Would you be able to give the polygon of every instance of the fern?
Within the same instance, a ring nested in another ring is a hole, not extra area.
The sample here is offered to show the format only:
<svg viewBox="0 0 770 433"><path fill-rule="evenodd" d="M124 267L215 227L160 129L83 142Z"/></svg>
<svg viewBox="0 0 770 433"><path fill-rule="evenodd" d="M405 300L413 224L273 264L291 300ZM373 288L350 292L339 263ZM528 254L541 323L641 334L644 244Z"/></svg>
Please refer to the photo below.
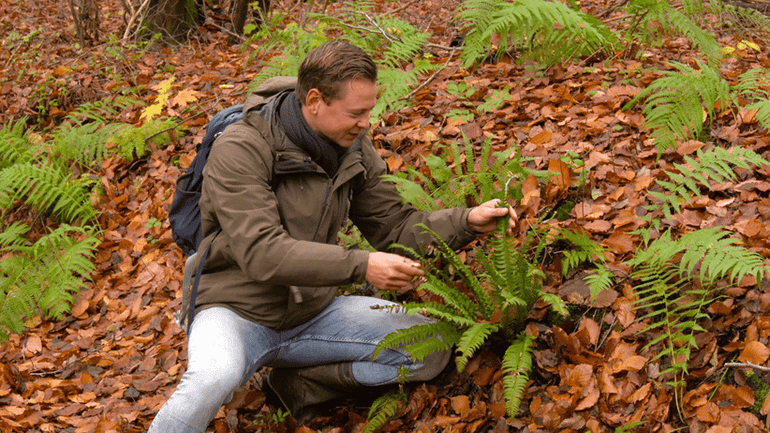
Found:
<svg viewBox="0 0 770 433"><path fill-rule="evenodd" d="M373 359L376 359L384 350L391 349L396 349L405 351L418 362L423 360L426 356L439 350L445 350L449 349L460 340L461 336L457 331L457 327L451 323L441 322L416 325L409 328L400 329L389 334L380 342L373 353Z"/></svg>
<svg viewBox="0 0 770 433"><path fill-rule="evenodd" d="M423 157L429 173L425 174L420 170L410 166L405 174L383 175L382 179L394 183L404 201L423 211L433 211L448 207L463 207L470 200L475 200L478 196L482 202L503 197L495 191L511 176L525 177L531 175L544 178L544 174L524 167L526 160L522 158L516 147L512 146L501 152L492 152L492 138L487 138L482 145L480 158L476 158L473 151L474 145L465 137L464 153L459 144L455 142L439 146L440 155L428 155ZM512 192L513 197L521 197L520 189Z"/></svg>
<svg viewBox="0 0 770 433"><path fill-rule="evenodd" d="M7 340L9 332L17 333L23 331L23 318L38 315L38 307L45 318L59 319L69 310L73 293L77 293L85 285L84 280L88 279L95 267L92 261L96 245L101 241L90 235L90 229L69 226L64 224L32 244L23 236L30 230L25 224L17 223L7 228L0 236L0 252L7 256L0 262L0 342Z"/></svg>
<svg viewBox="0 0 770 433"><path fill-rule="evenodd" d="M465 0L459 14L459 18L468 23L468 30L465 37L461 59L466 68L486 58L494 35L499 35L501 39L497 52L498 57L507 51L509 47L522 47L541 48L539 53L531 51L541 61L550 64L609 48L618 41L608 27L592 16L573 10L561 3L541 0L518 0L514 3L503 0Z"/></svg>
<svg viewBox="0 0 770 433"><path fill-rule="evenodd" d="M378 428L382 426L397 413L400 407L407 402L407 394L400 389L396 391L389 392L376 399L371 406L367 417L368 421L361 433L374 433Z"/></svg>
<svg viewBox="0 0 770 433"><path fill-rule="evenodd" d="M754 276L759 285L769 266L763 257L737 244L738 240L728 237L729 233L719 228L708 228L689 233L676 240L672 239L670 231L666 231L661 237L652 242L646 250L639 250L634 258L626 263L633 268L631 277L641 282L633 287L639 299L633 304L636 311L647 311L638 320L651 322L641 332L660 334L646 345L645 349L656 346L658 352L653 359L670 358L670 366L661 372L671 374L674 378L669 382L675 389L677 407L681 413L682 401L682 389L688 373L688 365L693 349L698 349L694 333L706 331L698 324L707 319L706 310L717 295L720 282L724 281L730 284L737 284L746 275Z"/></svg>
<svg viewBox="0 0 770 433"><path fill-rule="evenodd" d="M51 149L57 156L56 160L65 166L75 163L86 169L98 169L103 161L116 150L108 148L107 144L113 136L132 127L131 125L115 124L108 124L95 121L90 123L71 125L63 125L57 128L54 138L54 142Z"/></svg>
<svg viewBox="0 0 770 433"><path fill-rule="evenodd" d="M7 123L0 131L0 170L16 163L27 163L33 160L38 146L36 146L30 141L28 132L25 127L27 118L23 118L15 123Z"/></svg>
<svg viewBox="0 0 770 433"><path fill-rule="evenodd" d="M89 185L94 182L86 178L76 179L60 170L54 167L44 168L31 163L24 163L11 166L0 171L0 198L4 195L9 197L13 200L22 200L30 206L43 213L61 217L67 221L89 221L96 215L97 211L90 203ZM3 214L6 209L2 209Z"/></svg>
<svg viewBox="0 0 770 433"><path fill-rule="evenodd" d="M595 242L583 231L559 230L558 235L554 240L564 240L570 243L572 248L564 251L562 263L562 274L566 276L571 271L578 268L579 265L585 262L590 262L596 264L596 271L583 278L588 284L592 302L595 300L599 293L612 287L614 278L614 274L603 264L606 262L605 252L608 250Z"/></svg>
<svg viewBox="0 0 770 433"><path fill-rule="evenodd" d="M663 0L632 0L628 3L627 10L630 17L635 20L627 37L632 40L648 40L652 36L648 33L650 28L649 24L653 22L658 23L663 30L681 34L690 39L710 61L715 61L721 58L720 47L714 36L700 28L698 24L667 1ZM691 16L703 15L703 6L689 7Z"/></svg>
<svg viewBox="0 0 770 433"><path fill-rule="evenodd" d="M712 4L715 13L719 15L719 21L726 26L733 25L742 35L754 29L762 36L766 36L770 31L770 18L756 9L743 7L725 3L721 1L714 1Z"/></svg>
<svg viewBox="0 0 770 433"><path fill-rule="evenodd" d="M716 147L704 152L700 149L696 151L695 158L688 156L683 157L685 164L673 163L678 172L664 171L671 181L657 179L656 182L664 191L650 191L649 195L658 200L657 204L651 205L646 209L651 210L661 209L665 217L670 219L673 211L679 214L682 205L691 202L692 195L701 196L701 188L711 189L711 181L722 183L738 179L733 166L749 170L757 166L770 165L768 161L752 150L735 147L728 149Z"/></svg>
<svg viewBox="0 0 770 433"><path fill-rule="evenodd" d="M164 147L171 143L171 136L163 132L170 130L174 130L178 132L183 132L183 127L170 118L161 118L149 120L140 127L117 127L110 140L117 146L117 153L125 160L130 161L144 157L150 149L147 145L151 138L159 148Z"/></svg>
<svg viewBox="0 0 770 433"><path fill-rule="evenodd" d="M450 275L444 270L439 270L430 261L425 261L426 281L418 287L443 298L444 304L411 302L404 305L405 314L422 314L437 318L437 322L415 326L393 332L384 338L374 351L375 358L385 349L405 350L415 359L423 359L429 354L456 346L457 350L456 365L458 371L463 371L472 357L493 335L501 333L511 345L506 354L506 394L509 412L515 415L526 387L528 370L531 366L531 337L524 334L517 338L511 338L523 328L524 321L537 301L543 301L562 315L567 313L565 304L559 297L542 291L543 272L527 259L512 240L506 237L507 223L501 223L488 253L477 248L481 273L474 272L437 234L426 227L421 226L435 238L439 255L454 274ZM462 291L451 282L454 277L459 277L467 291ZM418 256L414 250L398 246L414 256Z"/></svg>
<svg viewBox="0 0 770 433"><path fill-rule="evenodd" d="M506 351L502 363L502 369L506 374L503 379L504 392L504 396L506 400L506 407L508 416L512 418L516 416L525 392L527 386L532 363L532 351L533 339L529 334L522 332Z"/></svg>
<svg viewBox="0 0 770 433"><path fill-rule="evenodd" d="M429 60L425 59L416 58L413 63L413 67L409 70L403 70L400 68L384 68L379 70L378 75L378 83L379 87L382 91L377 102L371 113L372 118L378 118L383 114L389 111L396 111L407 106L409 102L405 98L419 82L419 78L438 68L438 66L432 64Z"/></svg>
<svg viewBox="0 0 770 433"><path fill-rule="evenodd" d="M469 360L489 337L493 333L499 330L500 326L495 324L480 322L476 322L464 331L457 345L457 350L460 354L456 359L457 369L460 371L464 370Z"/></svg>
<svg viewBox="0 0 770 433"><path fill-rule="evenodd" d="M697 139L703 131L703 117L704 107L710 117L714 118L716 102L720 101L725 104L734 100L729 84L720 75L719 70L699 62L699 69L695 69L680 63L674 62L672 64L678 71L667 71L663 77L657 79L639 93L628 105L634 104L640 100L645 99L645 106L642 111L645 116L645 126L652 131L652 136L660 154L668 148L675 148L678 140Z"/></svg>

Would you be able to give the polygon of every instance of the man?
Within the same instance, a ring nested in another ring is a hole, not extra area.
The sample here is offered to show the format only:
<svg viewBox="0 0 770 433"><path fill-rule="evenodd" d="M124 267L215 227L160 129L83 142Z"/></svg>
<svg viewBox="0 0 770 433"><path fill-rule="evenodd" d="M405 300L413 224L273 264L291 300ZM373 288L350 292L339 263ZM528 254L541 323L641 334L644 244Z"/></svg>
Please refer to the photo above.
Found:
<svg viewBox="0 0 770 433"><path fill-rule="evenodd" d="M393 253L347 250L337 245L337 233L349 217L378 252L395 243L416 249L434 240L415 225L423 222L456 249L462 247L480 234L495 230L498 219L510 215L510 225L515 224L515 214L492 201L471 209L449 209L425 214L402 202L393 185L380 180L387 169L367 136L370 113L377 101L376 66L364 51L343 42L329 42L312 51L303 62L296 80L281 78L269 80L246 100L243 119L226 130L215 144L205 169L200 205L204 235L213 240L199 285L195 320L191 325L188 347L188 367L178 387L151 424L150 432L203 432L220 407L262 366L273 367L266 381L295 418L303 422L312 416L312 406L365 387L395 383L401 366L409 370L408 380L428 380L439 374L450 360L450 351L436 352L417 364L405 353L389 349L372 362L373 349L390 332L430 320L371 308L386 301L362 296L336 296L339 286L366 281L382 290L396 290L423 274L419 262Z"/></svg>

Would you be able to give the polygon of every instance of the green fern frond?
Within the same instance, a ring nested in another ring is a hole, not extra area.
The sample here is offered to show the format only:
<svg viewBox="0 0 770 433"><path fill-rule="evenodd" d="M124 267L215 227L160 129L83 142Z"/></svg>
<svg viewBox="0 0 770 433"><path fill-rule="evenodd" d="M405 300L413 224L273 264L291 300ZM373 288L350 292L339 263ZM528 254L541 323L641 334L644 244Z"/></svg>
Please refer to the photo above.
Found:
<svg viewBox="0 0 770 433"><path fill-rule="evenodd" d="M461 277L473 294L477 303L481 308L481 312L486 319L490 318L495 309L490 296L470 267L463 262L463 261L448 244L441 239L439 235L423 224L417 226L419 226L434 237L434 241L437 245L442 255ZM472 312L469 312L472 317Z"/></svg>
<svg viewBox="0 0 770 433"><path fill-rule="evenodd" d="M470 359L488 338L493 333L499 330L499 325L484 322L474 323L474 324L463 332L457 345L457 350L460 354L456 360L457 368L458 372L462 372Z"/></svg>
<svg viewBox="0 0 770 433"><path fill-rule="evenodd" d="M254 91L263 81L276 76L296 76L302 60L312 49L328 41L328 37L323 33L327 26L322 22L316 30L309 31L302 28L295 22L290 22L285 28L277 29L264 26L257 32L256 37L267 38L267 42L260 44L258 49L254 50L249 57L250 61L258 58L262 67L249 84L248 91Z"/></svg>
<svg viewBox="0 0 770 433"><path fill-rule="evenodd" d="M421 314L437 318L449 323L452 323L459 327L470 327L475 323L475 319L459 315L457 309L451 306L434 302L421 302L419 303L410 303L404 304L403 308L407 315L416 314Z"/></svg>
<svg viewBox="0 0 770 433"><path fill-rule="evenodd" d="M516 340L506 351L502 361L502 367L505 374L503 380L504 394L506 401L506 407L508 416L512 418L516 417L528 383L532 364L532 346L534 341L530 335L522 332Z"/></svg>
<svg viewBox="0 0 770 433"><path fill-rule="evenodd" d="M392 111L396 111L410 104L405 98L420 81L420 77L425 76L439 67L433 64L427 59L414 58L413 61L413 67L409 70L405 70L396 67L386 68L381 68L378 72L378 84L382 92L371 114L372 118L378 118L384 113Z"/></svg>
<svg viewBox="0 0 770 433"><path fill-rule="evenodd" d="M57 163L67 167L73 162L78 164L82 167L94 169L99 168L102 162L116 150L108 148L107 144L111 138L122 131L134 127L117 123L108 124L95 122L78 125L63 125L57 128L51 150L57 157Z"/></svg>
<svg viewBox="0 0 770 433"><path fill-rule="evenodd" d="M738 178L733 167L748 169L758 166L770 165L768 161L752 150L739 147L727 149L717 147L705 151L697 150L695 157L685 156L685 164L674 163L674 167L680 172L663 171L673 182L659 179L655 181L664 191L649 191L649 195L657 199L657 204L650 207L650 211L661 207L667 219L671 217L671 210L680 213L682 204L691 202L692 198L691 194L701 196L701 188L711 189L710 180L720 183L728 181L734 181Z"/></svg>
<svg viewBox="0 0 770 433"><path fill-rule="evenodd" d="M614 283L614 279L615 275L604 265L599 265L596 270L596 271L588 275L584 278L588 285L591 296L591 302L593 303L598 295L600 293L611 288Z"/></svg>
<svg viewBox="0 0 770 433"><path fill-rule="evenodd" d="M399 390L386 393L375 400L369 410L367 417L368 421L361 433L374 433L396 414L401 406L407 402L407 394L400 389Z"/></svg>
<svg viewBox="0 0 770 433"><path fill-rule="evenodd" d="M571 271L575 269L583 262L593 262L595 259L602 263L606 261L605 253L608 249L593 241L589 235L585 231L569 230L558 230L559 236L556 240L562 239L570 243L572 248L563 252L564 256L562 266L562 274L566 275Z"/></svg>
<svg viewBox="0 0 770 433"><path fill-rule="evenodd" d="M31 162L34 158L36 151L39 147L32 144L29 139L29 135L26 129L26 124L27 118L25 117L14 123L9 123L5 125L0 130L0 170L17 163L22 164Z"/></svg>
<svg viewBox="0 0 770 433"><path fill-rule="evenodd" d="M743 7L722 2L718 2L722 9L718 11L722 13L725 18L723 21L726 22L739 23L742 30L750 28L757 29L759 33L766 35L770 32L770 18L766 15L756 9Z"/></svg>
<svg viewBox="0 0 770 433"><path fill-rule="evenodd" d="M444 281L445 279L431 273L427 273L425 277L426 281L419 287L441 297L445 303L455 309L457 316L472 320L476 317L474 312L478 309L471 299L465 294L461 292L456 288Z"/></svg>
<svg viewBox="0 0 770 433"><path fill-rule="evenodd" d="M631 0L627 7L628 13L636 22L633 27L638 33L631 32L630 38L649 39L649 23L654 22L659 23L661 30L680 34L690 39L697 48L710 60L718 60L721 56L720 47L714 36L700 27L691 17L703 16L703 7L692 8L690 16L677 9L669 2L662 0ZM698 12L694 12L697 8Z"/></svg>
<svg viewBox="0 0 770 433"><path fill-rule="evenodd" d="M550 307L553 312L557 314L563 318L569 317L570 313L568 309L566 304L562 298L555 294L543 292L539 295L539 299L543 301Z"/></svg>
<svg viewBox="0 0 770 433"><path fill-rule="evenodd" d="M614 45L617 41L613 33L602 23L594 17L572 9L561 3L538 0L518 0L514 3L503 0L464 0L459 17L468 23L469 29L465 37L461 59L466 68L486 57L494 34L501 37L497 55L501 55L510 47L528 47L537 48L547 46L548 50L540 53L539 59L549 64L584 54L589 54ZM553 45L553 41L558 41L558 45Z"/></svg>
<svg viewBox="0 0 770 433"><path fill-rule="evenodd" d="M90 195L89 186L94 182L86 178L76 179L60 170L53 167L44 168L30 163L16 164L0 171L0 196L6 195L13 200L21 199L42 213L58 216L67 221L89 221L96 215L97 211L90 203Z"/></svg>
<svg viewBox="0 0 770 433"><path fill-rule="evenodd" d="M628 105L634 105L637 101L645 99L644 111L646 128L653 130L651 134L660 153L670 148L675 148L677 141L698 137L703 129L703 109L713 118L717 101L725 103L734 102L729 84L721 77L718 69L698 62L699 70L677 62L670 63L678 71L667 71L663 77L657 79L639 93Z"/></svg>
<svg viewBox="0 0 770 433"><path fill-rule="evenodd" d="M705 312L710 303L714 301L720 282L725 281L729 284L736 284L746 275L753 275L759 283L769 268L762 256L738 245L738 241L728 237L729 233L717 227L694 231L674 240L669 229L648 245L646 250L640 249L634 258L627 262L633 269L631 277L639 281L634 287L637 297L634 307L637 311L647 311L636 320L650 322L641 332L658 334L644 348L655 346L658 353L655 358L669 357L672 364L664 371L674 374L675 380L670 384L680 386L687 372L687 365L693 349L698 347L693 333L705 331L699 323L709 318Z"/></svg>
<svg viewBox="0 0 770 433"><path fill-rule="evenodd" d="M23 237L29 228L19 224L13 224L0 238L0 250L10 255L0 261L0 341L6 340L9 332L19 333L23 328L23 318L35 316L39 307L45 317L59 319L70 308L73 293L77 293L84 286L95 266L92 260L95 249L100 241L91 235L88 229L63 224L33 244Z"/></svg>
<svg viewBox="0 0 770 433"><path fill-rule="evenodd" d="M761 101L753 103L746 107L746 109L751 110L757 110L755 117L758 123L766 130L770 130L770 99L766 99Z"/></svg>
<svg viewBox="0 0 770 433"><path fill-rule="evenodd" d="M147 122L140 127L122 126L116 125L110 140L117 146L117 151L122 158L129 161L144 157L150 149L146 143L152 136L152 140L156 143L158 148L164 147L170 144L170 137L168 133L162 133L175 128L180 133L184 128L171 118L160 117Z"/></svg>
<svg viewBox="0 0 770 433"><path fill-rule="evenodd" d="M452 324L444 322L436 322L417 325L407 328L397 330L389 334L378 344L373 353L373 360L377 358L383 351L388 349L401 350L408 352L415 360L420 361L426 356L438 350L445 350L451 347L459 341L461 335L456 326Z"/></svg>

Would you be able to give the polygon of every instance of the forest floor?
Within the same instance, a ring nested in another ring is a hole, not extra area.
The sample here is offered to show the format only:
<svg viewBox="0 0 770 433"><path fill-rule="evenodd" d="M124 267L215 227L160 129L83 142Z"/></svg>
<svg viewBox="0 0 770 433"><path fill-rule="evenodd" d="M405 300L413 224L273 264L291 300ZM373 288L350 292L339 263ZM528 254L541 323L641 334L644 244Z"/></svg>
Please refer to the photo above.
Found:
<svg viewBox="0 0 770 433"><path fill-rule="evenodd" d="M686 156L708 147L738 145L768 157L768 135L746 109L718 114L701 141L688 141L658 157L639 106L626 110L623 106L676 61L694 66L695 52L685 38L663 35L655 45L631 44L625 51L546 69L505 56L468 73L446 48L462 31L451 17L459 1L424 0L377 2L380 12L388 11L434 35L427 50L444 67L403 110L385 115L371 133L393 172L425 165L421 156L439 152L438 143L493 140L495 150L518 146L533 168L561 172L562 180L534 186L518 209L522 218L519 230L529 230L539 214L568 198L578 203L565 221L553 221L553 227L582 227L607 250L607 262L618 276L616 285L591 304L581 273L562 276L559 261L544 262L545 290L568 301L571 317L557 321L538 306L528 318L527 331L535 337L534 363L521 408L515 419L505 415L500 347L484 346L460 374L451 362L443 374L428 383L408 385L408 402L381 431L532 432L688 431L701 433L768 431L768 374L761 369L725 367L733 360L765 365L770 355L770 288L749 278L735 286L724 287L709 307L689 363L685 384L678 396L663 373L672 360L655 356L662 350L660 343L647 346L658 335L644 332L645 323L634 309L633 284L625 264L643 241L630 232L647 224L640 218L651 198L645 192ZM120 1L102 1L100 39L80 50L67 1L4 0L0 4L0 125L29 116L29 126L43 136L79 104L107 99L133 88L149 107L158 93L153 86L173 76L173 92L192 91L193 97L168 101L164 113L184 120L188 133L174 137L172 143L130 163L111 157L95 175L105 189L99 200L103 238L96 254L93 281L76 296L71 315L59 321L29 318L27 331L0 345L0 429L4 432L143 432L177 385L186 365L186 338L171 315L180 307L183 254L172 240L167 218L176 178L191 159L208 119L217 111L242 100L246 86L260 69L260 59L248 60L256 45L231 44L223 29L225 13L220 9L182 45L123 43L125 24ZM739 179L714 186L668 222L675 235L721 225L761 256L770 257L770 166L752 170L738 170ZM220 411L210 428L218 432L354 432L366 425L367 406L349 403L301 428L281 415L260 390L256 378ZM714 19L709 28L722 46L736 49L721 67L728 81L754 67L770 67L768 38L743 28L727 28ZM624 1L586 0L580 7L614 28L630 24L621 14ZM450 115L451 110L476 106L507 85L510 89L505 104L464 121ZM282 0L272 6L296 21L306 5ZM466 101L449 91L446 84L464 81L475 90ZM121 112L120 121L139 123L142 107ZM42 230L46 219L21 212L11 218L27 218ZM585 177L582 183L576 166L564 161L582 161ZM424 293L401 293L401 300L420 298ZM339 4L328 4L327 13L335 13Z"/></svg>

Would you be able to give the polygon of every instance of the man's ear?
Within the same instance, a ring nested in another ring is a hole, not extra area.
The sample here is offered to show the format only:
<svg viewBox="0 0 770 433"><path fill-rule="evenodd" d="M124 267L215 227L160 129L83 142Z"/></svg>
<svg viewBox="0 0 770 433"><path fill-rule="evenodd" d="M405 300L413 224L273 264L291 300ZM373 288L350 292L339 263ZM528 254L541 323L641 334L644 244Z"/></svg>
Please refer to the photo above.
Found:
<svg viewBox="0 0 770 433"><path fill-rule="evenodd" d="M312 115L318 114L319 104L325 103L323 99L322 95L318 89L313 88L308 91L305 100L305 104Z"/></svg>

